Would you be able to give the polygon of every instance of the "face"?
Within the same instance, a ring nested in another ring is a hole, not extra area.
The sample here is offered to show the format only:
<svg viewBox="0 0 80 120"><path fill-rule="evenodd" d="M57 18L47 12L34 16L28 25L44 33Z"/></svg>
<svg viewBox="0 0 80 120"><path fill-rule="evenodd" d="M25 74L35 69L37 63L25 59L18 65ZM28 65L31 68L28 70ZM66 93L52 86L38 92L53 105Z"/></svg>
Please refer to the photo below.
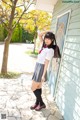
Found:
<svg viewBox="0 0 80 120"><path fill-rule="evenodd" d="M51 39L47 38L45 38L45 43L47 46L51 44L52 43Z"/></svg>

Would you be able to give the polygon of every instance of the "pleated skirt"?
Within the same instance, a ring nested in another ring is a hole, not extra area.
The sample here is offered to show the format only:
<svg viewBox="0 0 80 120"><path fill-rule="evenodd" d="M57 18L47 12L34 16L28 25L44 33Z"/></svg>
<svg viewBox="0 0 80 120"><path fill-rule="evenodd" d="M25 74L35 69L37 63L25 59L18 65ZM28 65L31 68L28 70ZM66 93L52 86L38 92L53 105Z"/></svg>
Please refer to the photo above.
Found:
<svg viewBox="0 0 80 120"><path fill-rule="evenodd" d="M41 82L41 80L44 70L44 64L38 63L36 63L34 71L32 78L32 80L33 80L37 82Z"/></svg>

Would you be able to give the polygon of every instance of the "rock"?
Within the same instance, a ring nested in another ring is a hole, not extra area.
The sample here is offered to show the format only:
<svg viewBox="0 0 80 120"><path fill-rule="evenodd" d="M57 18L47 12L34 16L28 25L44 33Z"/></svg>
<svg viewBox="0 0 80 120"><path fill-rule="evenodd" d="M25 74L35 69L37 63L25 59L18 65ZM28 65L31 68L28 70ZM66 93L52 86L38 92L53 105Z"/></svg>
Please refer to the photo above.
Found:
<svg viewBox="0 0 80 120"><path fill-rule="evenodd" d="M54 120L53 117L53 115L50 115L48 118L48 120Z"/></svg>
<svg viewBox="0 0 80 120"><path fill-rule="evenodd" d="M54 116L58 118L60 120L64 119L63 118L59 110L57 110Z"/></svg>
<svg viewBox="0 0 80 120"><path fill-rule="evenodd" d="M16 102L12 100L8 100L10 101L7 101L6 106L8 108L12 108L10 109L15 108L16 108Z"/></svg>
<svg viewBox="0 0 80 120"><path fill-rule="evenodd" d="M14 116L15 117L19 117L20 119L21 115L21 114L19 110L17 109L8 109L8 117Z"/></svg>
<svg viewBox="0 0 80 120"><path fill-rule="evenodd" d="M33 116L32 111L31 111L27 109L28 110L21 110L21 114L22 120L28 120L32 118Z"/></svg>
<svg viewBox="0 0 80 120"><path fill-rule="evenodd" d="M50 114L51 113L49 109L42 109L43 115L46 117L48 117Z"/></svg>
<svg viewBox="0 0 80 120"><path fill-rule="evenodd" d="M16 118L14 117L7 117L7 120L16 120Z"/></svg>

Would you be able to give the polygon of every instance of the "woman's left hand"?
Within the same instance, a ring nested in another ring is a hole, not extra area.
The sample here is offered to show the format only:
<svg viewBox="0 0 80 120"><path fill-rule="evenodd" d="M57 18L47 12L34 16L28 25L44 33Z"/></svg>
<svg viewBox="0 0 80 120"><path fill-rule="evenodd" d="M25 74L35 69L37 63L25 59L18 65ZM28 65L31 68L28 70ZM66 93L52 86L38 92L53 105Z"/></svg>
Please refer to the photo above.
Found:
<svg viewBox="0 0 80 120"><path fill-rule="evenodd" d="M44 82L45 81L45 77L43 75L41 81Z"/></svg>

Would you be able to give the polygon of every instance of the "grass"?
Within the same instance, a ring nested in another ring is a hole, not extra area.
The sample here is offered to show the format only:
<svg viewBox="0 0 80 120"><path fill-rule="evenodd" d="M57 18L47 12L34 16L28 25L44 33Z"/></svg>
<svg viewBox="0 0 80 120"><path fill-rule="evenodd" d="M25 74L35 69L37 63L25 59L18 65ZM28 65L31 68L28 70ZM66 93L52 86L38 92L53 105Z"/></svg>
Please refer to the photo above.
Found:
<svg viewBox="0 0 80 120"><path fill-rule="evenodd" d="M31 51L26 51L26 54L33 55L37 56L38 55L38 51L35 51L35 53Z"/></svg>
<svg viewBox="0 0 80 120"><path fill-rule="evenodd" d="M22 74L19 73L9 72L5 74L1 74L0 72L0 78L4 78L11 79L17 78Z"/></svg>

